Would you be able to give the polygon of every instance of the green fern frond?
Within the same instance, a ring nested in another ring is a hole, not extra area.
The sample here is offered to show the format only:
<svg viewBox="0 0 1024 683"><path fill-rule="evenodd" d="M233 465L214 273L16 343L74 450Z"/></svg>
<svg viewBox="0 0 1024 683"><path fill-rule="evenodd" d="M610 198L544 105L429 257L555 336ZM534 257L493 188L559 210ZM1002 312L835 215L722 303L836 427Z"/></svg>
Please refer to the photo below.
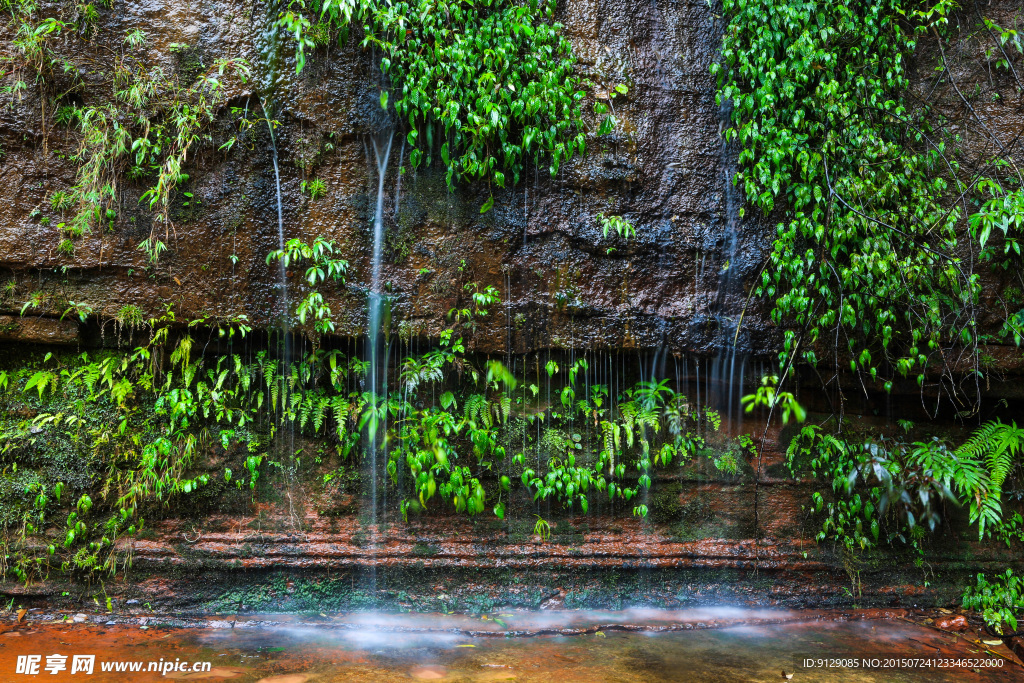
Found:
<svg viewBox="0 0 1024 683"><path fill-rule="evenodd" d="M349 412L349 404L345 397L338 395L334 395L330 400L333 416L336 424L335 427L338 439L343 441L347 433L346 429Z"/></svg>
<svg viewBox="0 0 1024 683"><path fill-rule="evenodd" d="M986 477L982 478L970 467L961 467L954 480L961 492L971 499L971 521L979 524L979 538L984 538L986 533L1000 524L1002 520L1001 497L1003 485L1019 462L1018 456L1024 448L1024 429L1018 428L1015 422L1008 425L997 420L986 423L981 427L963 444L954 453L965 466L972 461L984 461L988 471Z"/></svg>

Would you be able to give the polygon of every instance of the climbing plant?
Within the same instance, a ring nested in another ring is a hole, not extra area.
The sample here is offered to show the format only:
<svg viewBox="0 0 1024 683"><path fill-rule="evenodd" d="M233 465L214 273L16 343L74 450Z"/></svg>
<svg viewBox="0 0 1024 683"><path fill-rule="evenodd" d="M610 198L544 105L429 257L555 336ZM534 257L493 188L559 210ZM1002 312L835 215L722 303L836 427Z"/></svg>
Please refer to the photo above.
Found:
<svg viewBox="0 0 1024 683"><path fill-rule="evenodd" d="M1017 346L1021 346L1024 334L1024 271L1021 267L1021 233L1024 228L1024 189L1008 190L993 180L985 179L978 183L979 193L986 198L979 211L970 217L971 235L978 239L981 249L980 260L992 263L996 270L1012 278L1012 284L1004 289L999 299L1005 307L1005 318L1001 332L1004 339L1013 341Z"/></svg>
<svg viewBox="0 0 1024 683"><path fill-rule="evenodd" d="M729 111L731 124L725 138L738 146L740 168L735 180L752 206L767 216L783 215L769 258L755 292L774 301L772 319L787 328L780 357L783 364L799 359L814 364L827 357L889 390L895 377L913 376L922 383L928 365L943 362L942 347L954 345L973 353L979 340L972 313L979 293L978 277L957 251L956 224L965 215L955 195L965 191L956 158L948 152L947 135L925 107L911 105L907 62L921 38L941 30L954 6L950 1L916 2L909 0L865 0L849 3L725 0L726 25L721 62L711 67L718 79L718 102Z"/></svg>
<svg viewBox="0 0 1024 683"><path fill-rule="evenodd" d="M408 141L420 147L409 158L415 168L423 159L428 165L436 152L447 167L448 184L465 179L484 179L501 187L518 181L528 160L540 165L542 155L549 160L550 173L555 176L562 162L585 150L585 138L581 127L583 92L574 70L575 59L569 42L558 34L562 26L553 21L555 2L550 0L519 5L503 0L485 0L481 2L419 0L377 5L369 18L364 43L382 50L381 69L393 84L395 113L409 125Z"/></svg>
<svg viewBox="0 0 1024 683"><path fill-rule="evenodd" d="M266 260L268 265L276 261L285 269L292 265L308 264L304 278L304 286L309 289L296 308L295 315L300 325L305 325L308 317L312 322L314 331L321 334L334 333L335 327L331 310L318 288L329 280L343 285L345 276L349 265L347 261L336 257L337 248L333 242L316 238L312 245L307 245L298 238L288 240L284 249L269 252Z"/></svg>
<svg viewBox="0 0 1024 683"><path fill-rule="evenodd" d="M126 180L146 183L141 198L155 214L155 222L164 224L163 239L170 235L170 208L176 189L190 178L184 166L197 149L213 140L208 130L226 99L225 85L247 82L249 67L243 59L217 59L209 68L198 62L196 70L169 74L160 67L145 64L146 33L139 28L126 32L112 52L112 68L96 72L88 85L74 48L75 41L89 38L98 19L97 8L89 2L62 7L57 17L40 17L39 4L26 0L10 1L3 5L16 29L13 94L18 98L26 88L25 73L34 72L39 87L44 128L51 128L48 118L74 132L78 149L68 156L79 165L76 180L70 188L54 190L49 197L50 208L66 219L57 224L63 238L57 252L70 257L74 252L74 240L101 228L113 229L120 209L120 190ZM140 247L154 263L167 247L155 229ZM83 96L91 85L112 94L110 98L98 101ZM65 91L55 91L55 73L72 82ZM47 112L48 100L56 104L55 111ZM189 46L171 45L172 52ZM65 38L60 46L54 44L57 37Z"/></svg>
<svg viewBox="0 0 1024 683"><path fill-rule="evenodd" d="M790 444L786 463L793 474L807 473L827 484L826 490L813 492L808 508L820 518L821 526L816 535L818 541L832 540L851 550L866 550L880 544L904 543L917 547L925 532L937 530L942 520L940 513L944 502L968 507L970 523L977 523L979 540L994 536L1007 542L1024 540L1020 533L1019 514L1005 515L1002 496L1007 482L1019 476L1020 454L1024 448L1024 429L996 420L979 427L960 447L952 448L938 438L912 443L897 437L871 436L859 441L827 433L816 425L806 425Z"/></svg>
<svg viewBox="0 0 1024 683"><path fill-rule="evenodd" d="M584 81L575 73L576 60L569 42L559 34L563 26L554 21L555 0L525 3L496 0L469 2L465 0L424 0L369 2L314 0L307 7L327 25L344 28L357 19L364 22L363 47L373 47L388 85L381 91L381 106L393 109L414 149L409 156L413 168L440 159L447 169L446 178L449 186L461 181L482 180L501 188L519 181L527 163L545 164L554 176L562 163L585 150L582 109ZM310 35L312 23L301 11L307 8L306 0L294 0L280 13L279 26L295 39L297 47L296 69L303 69L306 51L316 46Z"/></svg>

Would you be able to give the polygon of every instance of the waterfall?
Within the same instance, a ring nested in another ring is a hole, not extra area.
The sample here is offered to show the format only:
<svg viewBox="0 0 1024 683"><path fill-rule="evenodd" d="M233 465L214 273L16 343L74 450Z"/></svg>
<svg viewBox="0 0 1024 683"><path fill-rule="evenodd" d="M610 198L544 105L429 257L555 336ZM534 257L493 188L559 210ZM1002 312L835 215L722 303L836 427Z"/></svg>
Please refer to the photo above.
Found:
<svg viewBox="0 0 1024 683"><path fill-rule="evenodd" d="M742 353L737 360L738 327L740 311L734 310L733 300L736 294L741 292L741 278L735 277L739 238L739 213L742 202L733 183L736 172L736 161L723 137L720 154L723 177L723 204L725 223L724 261L720 272L714 312L719 331L718 350L708 373L708 403L713 396L716 404L725 409L724 420L730 432L734 427L734 414L738 417L737 430L742 421L742 412L737 410L741 395L746 359ZM729 114L728 108L724 104L720 112L720 120L723 127L728 124Z"/></svg>
<svg viewBox="0 0 1024 683"><path fill-rule="evenodd" d="M383 216L384 183L393 137L393 131L389 131L384 142L384 136L372 138L372 143L378 178L378 183L374 222L373 246L371 266L371 282L369 296L368 327L369 357L371 364L369 370L369 391L376 391L378 387L377 374L378 346L384 303L384 299L381 289L381 272L384 235Z"/></svg>
<svg viewBox="0 0 1024 683"><path fill-rule="evenodd" d="M284 260L278 260L279 275L279 301L281 309L280 321L281 341L281 358L282 378L286 373L292 358L290 332L290 301L288 293L287 270ZM285 249L285 239L279 161L279 156L274 133L274 124L268 112L265 99L261 104L267 124L270 138L275 182L276 197L278 244L280 251ZM293 421L287 420L282 423L282 428L279 433L282 450L290 465L288 470L289 490L293 481L294 471L290 459L296 453L295 440L295 426ZM282 414L285 406L290 404L290 391L288 382L284 382L281 388ZM285 492L289 501L289 507L294 525L296 517L292 501L291 490Z"/></svg>
<svg viewBox="0 0 1024 683"><path fill-rule="evenodd" d="M262 105L268 128L271 143L273 167L275 180L279 249L283 251L285 246L282 201L278 154L272 121L267 111L266 102L262 101ZM281 304L283 309L282 318L282 326L285 336L285 343L287 347L289 304L287 285L287 272L283 260L279 260L279 275Z"/></svg>
<svg viewBox="0 0 1024 683"><path fill-rule="evenodd" d="M382 332L387 338L383 323L387 314L388 303L382 291L381 275L384 235L383 207L385 178L394 134L393 129L371 138L378 179L375 213L371 269L371 282L368 297L368 321L367 332L368 354L367 385L369 394L379 410L382 401L386 401L387 385L387 373L386 348L382 358L380 344ZM370 434L367 451L371 489L370 525L374 558L371 564L371 591L376 593L376 549L378 541L378 444L377 433L386 428L386 424L379 424Z"/></svg>

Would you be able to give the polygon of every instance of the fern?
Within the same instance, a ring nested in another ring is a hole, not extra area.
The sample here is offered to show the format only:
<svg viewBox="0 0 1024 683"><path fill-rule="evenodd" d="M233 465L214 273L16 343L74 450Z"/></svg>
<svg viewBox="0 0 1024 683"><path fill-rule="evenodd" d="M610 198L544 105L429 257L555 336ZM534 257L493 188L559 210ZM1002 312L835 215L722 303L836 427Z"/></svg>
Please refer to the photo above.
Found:
<svg viewBox="0 0 1024 683"><path fill-rule="evenodd" d="M312 415L314 406L313 403L313 399L311 396L302 397L299 407L298 415L299 419L299 426L300 432L304 430ZM299 395L293 395L293 406L299 399Z"/></svg>
<svg viewBox="0 0 1024 683"><path fill-rule="evenodd" d="M276 412L278 408L278 401L280 393L280 383L277 381L267 382L270 390L271 400L271 409Z"/></svg>
<svg viewBox="0 0 1024 683"><path fill-rule="evenodd" d="M316 408L313 414L314 426L315 433L319 433L323 426L327 413L329 406L330 408L331 399L325 396L322 396L316 399Z"/></svg>
<svg viewBox="0 0 1024 683"><path fill-rule="evenodd" d="M51 371L40 370L30 377L24 389L26 393L30 391L34 388L37 389L40 400L41 400L46 389L52 382L56 389L57 375Z"/></svg>
<svg viewBox="0 0 1024 683"><path fill-rule="evenodd" d="M333 413L333 417L336 423L335 427L337 436L340 441L343 441L347 433L346 427L349 413L349 405L344 396L336 395L330 398L330 403Z"/></svg>
<svg viewBox="0 0 1024 683"><path fill-rule="evenodd" d="M963 495L971 499L970 517L972 522L978 521L980 539L1002 522L1001 498L1003 485L1019 462L1018 455L1024 447L1024 429L1018 428L1015 422L1008 425L997 420L984 424L954 454L965 463L984 461L988 470L986 482L982 477L972 478L973 469L961 468L954 480Z"/></svg>
<svg viewBox="0 0 1024 683"><path fill-rule="evenodd" d="M484 428L489 429L493 424L490 411L490 407L485 396L480 394L474 394L467 398L464 410L464 414L466 422L472 425L483 425Z"/></svg>
<svg viewBox="0 0 1024 683"><path fill-rule="evenodd" d="M616 462L616 458L619 453L621 446L621 428L618 424L607 421L601 421L601 428L603 440L604 451L607 455L609 462L609 472L613 472Z"/></svg>
<svg viewBox="0 0 1024 683"><path fill-rule="evenodd" d="M619 406L620 413L623 425L623 431L625 435L627 447L633 448L634 429L638 410L635 402L630 401Z"/></svg>

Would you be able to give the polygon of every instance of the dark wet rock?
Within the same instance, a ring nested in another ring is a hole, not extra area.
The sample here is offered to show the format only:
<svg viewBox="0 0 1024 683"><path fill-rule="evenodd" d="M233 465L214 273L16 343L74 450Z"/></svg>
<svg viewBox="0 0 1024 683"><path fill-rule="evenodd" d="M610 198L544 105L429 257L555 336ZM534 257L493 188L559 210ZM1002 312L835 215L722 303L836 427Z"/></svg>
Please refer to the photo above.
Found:
<svg viewBox="0 0 1024 683"><path fill-rule="evenodd" d="M395 297L396 335L438 337L469 283L496 287L506 302L467 337L475 352L525 354L548 348L580 348L624 354L656 349L713 359L730 336L728 315L745 311L736 344L743 353L771 359L779 337L763 302L746 300L775 234L774 221L747 217L736 224L738 247L730 259L727 248L726 154L709 66L717 57L722 21L705 1L626 3L568 0L557 8L585 72L630 81L629 95L615 104L623 126L610 141L588 140L589 154L565 164L557 178L531 167L521 185L497 193L493 210L479 214L488 189L467 184L450 193L438 168L397 174L401 138L385 178L386 281ZM850 579L841 556L808 543L807 483L792 481L784 468L786 435L772 428L759 482L686 481L661 498L650 528L614 509L564 522L567 532L546 543L527 530L445 517L392 525L379 552L367 547L353 497L309 508L308 528L296 529L289 514L267 505L257 534L248 515L203 514L201 539L182 544L196 519L154 519L153 534L131 542L135 559L122 604L203 610L304 609L326 602L472 608L481 600L528 607L733 602L827 606L846 604ZM265 255L278 247L276 198L269 137L265 129L227 155L210 145L191 156L187 188L203 208L187 212L178 199L166 254L152 270L137 247L156 225L140 200L146 183L126 180L114 230L98 230L76 241L73 258L59 253L61 215L49 210L50 193L76 184L75 134L42 121L37 91L29 87L22 100L0 110L0 265L6 287L0 300L0 341L28 344L127 345L129 336L116 321L128 305L149 318L172 304L179 318L246 316L258 331L279 321L281 305ZM392 123L381 114L377 73L355 34L346 46L317 51L299 77L286 53L273 84L264 79L264 23L277 11L267 3L218 0L200 10L186 0L141 0L104 11L99 38L84 45L82 76L111 67L126 26L144 26L149 37L148 63L182 75L226 55L246 57L256 68L258 79L229 93L231 106L246 106L272 95L276 104L284 221L288 237L334 239L351 265L348 286L324 293L338 320L338 335L355 339L364 334L376 173L365 152L366 136ZM858 602L883 607L958 600L963 577L1007 566L1006 554L951 540L928 551L927 563L939 577L925 590L912 558L870 557ZM993 395L1024 397L1022 356L1014 346L990 346L984 351L1005 374L985 372ZM35 584L5 586L4 593L21 601L60 602L71 587L55 578ZM636 226L636 239L603 238L596 214L622 214ZM360 594L355 587L373 562L389 570L377 595ZM825 404L819 376L807 372L801 402ZM70 300L89 305L95 314L86 326L63 316ZM328 195L313 202L300 189L309 176L324 180ZM988 113L1012 132L1021 115L995 106ZM310 167L299 160L329 138L334 148ZM893 392L916 400L926 393L910 378ZM857 423L888 424L867 405ZM229 128L226 107L213 130L220 143ZM917 420L913 408L894 401L899 415ZM24 302L39 295L41 305L20 316ZM742 286L722 290L723 271ZM1003 311L991 297L982 307ZM189 48L171 53L172 42Z"/></svg>
<svg viewBox="0 0 1024 683"><path fill-rule="evenodd" d="M23 343L46 344L73 344L78 340L79 326L76 322L46 317L0 315L0 341L15 341Z"/></svg>
<svg viewBox="0 0 1024 683"><path fill-rule="evenodd" d="M1016 636L1011 638L1008 644L1010 648L1018 658L1024 661L1024 637L1020 636Z"/></svg>
<svg viewBox="0 0 1024 683"><path fill-rule="evenodd" d="M509 319L524 315L530 322L510 338L516 353L545 347L654 348L708 352L716 343L713 329L691 321L712 317L724 258L724 160L709 65L716 56L719 26L713 10L702 3L626 6L573 1L559 4L559 16L586 72L630 81L629 96L616 101L622 128L611 141L588 140L589 154L566 164L554 180L545 169L530 169L520 186L497 194L493 211L478 214L488 190L468 184L449 194L439 169L406 173L398 190L397 163L391 163L386 180L387 261L384 275L398 298L396 319L417 334L436 336L448 324L444 317L467 282L496 286L510 302ZM7 143L0 197L0 264L12 273L17 289L0 307L15 313L30 293L38 290L90 305L102 321L111 319L126 305L136 306L148 317L172 302L181 316L246 314L256 327L271 325L278 315L274 279L263 259L277 245L276 206L267 135L257 130L254 144L226 155L209 148L194 155L187 189L202 203L202 210L179 215L160 266L150 271L137 244L150 234L148 213L137 202L145 183L125 181L123 206L113 231L97 231L77 241L73 258L57 253L60 216L48 211L48 194L75 184L74 162L51 157L44 161L38 101L29 93L0 120L0 132ZM373 64L354 36L343 48L317 52L299 77L286 47L275 87L285 223L289 237L336 239L352 266L350 286L330 294L331 309L343 312L339 334L359 336L365 323L361 292L369 278L370 234L376 178L364 152L365 136L383 125ZM106 28L121 36L124 26L145 25L149 41L148 59L170 71L230 55L246 57L260 73L265 8L227 0L200 14L180 0L119 4L90 56L98 68L114 57L102 44ZM742 247L729 267L743 279L754 275L772 235L754 220L741 224ZM469 340L480 351L500 351L508 345L505 316L494 315ZM637 237L628 243L603 238L595 217L599 212L624 215L636 225ZM301 181L312 175L325 181L329 195L314 203L299 191ZM315 168L299 168L303 155L329 135L335 150L318 156ZM74 137L61 132L47 139L49 149L75 148ZM752 351L767 352L772 335L743 336ZM234 105L264 87L258 79L232 95ZM753 310L747 319L750 330L767 329ZM403 157L397 137L394 160Z"/></svg>

